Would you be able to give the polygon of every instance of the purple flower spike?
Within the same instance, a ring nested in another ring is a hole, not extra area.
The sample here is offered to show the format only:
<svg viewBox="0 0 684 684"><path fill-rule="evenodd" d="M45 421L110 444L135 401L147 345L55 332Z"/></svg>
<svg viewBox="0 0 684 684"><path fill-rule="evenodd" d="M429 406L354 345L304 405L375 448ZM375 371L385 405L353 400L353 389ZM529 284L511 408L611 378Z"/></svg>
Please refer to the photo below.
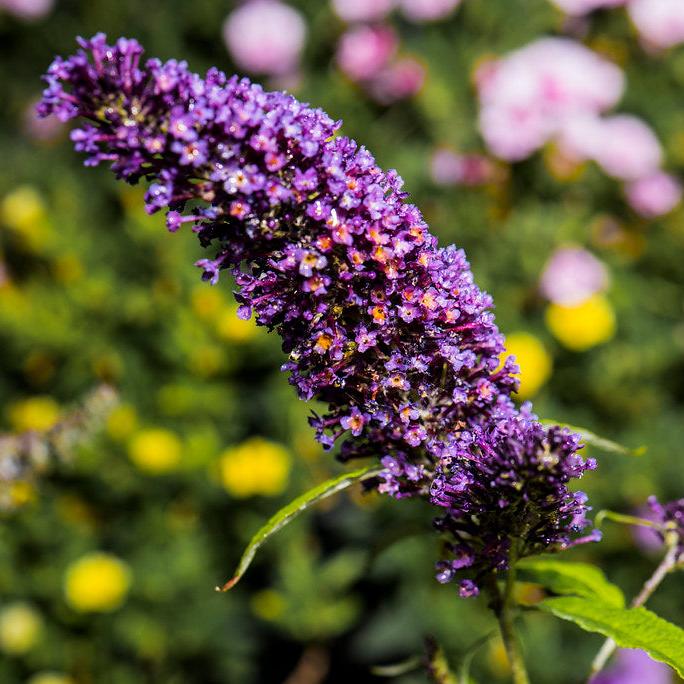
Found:
<svg viewBox="0 0 684 684"><path fill-rule="evenodd" d="M288 360L283 366L301 399L317 399L329 406L326 414L309 419L326 449L339 443L341 460L365 456L380 457L383 468L377 479L378 490L397 497L422 495L448 511L440 526L453 536L455 559L439 577L446 582L462 567L504 567L508 542L504 535L521 533L512 520L528 520L526 552L570 545L570 533L584 526L585 499L568 493L564 484L590 466L576 456L577 438L559 429L546 430L527 416L517 417L510 396L517 386L511 359L500 365L504 344L491 312L492 299L477 287L464 252L453 246L440 248L418 209L408 202L398 173L380 169L369 151L337 133L341 123L282 92L265 92L261 87L211 68L204 77L190 72L185 62L141 61L142 48L135 40L122 40L110 47L99 33L68 59L57 58L49 69L39 114L86 120L72 135L76 149L85 153L88 166L107 162L118 177L132 184L144 179L150 183L144 201L149 214L165 209L170 232L187 222L211 255L195 263L213 285L225 269L234 277L239 318L250 318L280 334ZM470 579L459 586L461 595L474 595L478 588ZM464 542L462 530L474 524L479 537ZM544 513L539 504L541 494L550 498Z"/></svg>
<svg viewBox="0 0 684 684"><path fill-rule="evenodd" d="M476 287L464 252L453 247L439 248L417 208L407 203L399 175L379 169L370 153L346 137L334 137L341 123L285 94L264 92L261 87L211 69L204 78L190 72L184 62L149 60L141 67L142 48L135 40L122 40L110 47L100 33L91 40L80 40L81 51L66 60L59 58L50 67L40 113L68 119L80 116L87 122L74 133L77 148L86 153L88 165L109 162L116 174L132 184L143 178L151 182L145 200L149 213L167 208L167 227L174 232L187 221L205 246L214 246L216 256L198 261L206 279L215 284L222 270L229 269L237 281L241 316L251 311L259 324L279 331L290 360L284 365L302 398L321 398L329 404L330 412L313 423L328 446L344 434L344 458L381 452L429 468L449 449L455 435L480 420L508 397L515 384L509 368L496 372L503 342L490 313L491 298Z"/></svg>

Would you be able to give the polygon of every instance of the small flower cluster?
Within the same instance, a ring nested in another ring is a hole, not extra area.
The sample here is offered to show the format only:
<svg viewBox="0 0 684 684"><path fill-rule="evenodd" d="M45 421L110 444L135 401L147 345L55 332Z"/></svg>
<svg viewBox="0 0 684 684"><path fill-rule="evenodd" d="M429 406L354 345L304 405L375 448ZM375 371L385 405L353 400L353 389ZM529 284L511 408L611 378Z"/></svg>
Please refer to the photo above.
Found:
<svg viewBox="0 0 684 684"><path fill-rule="evenodd" d="M446 494L463 478L456 465L462 460L476 483L475 464L487 478L489 462L466 458L469 449L490 434L489 422L505 414L517 425L510 395L517 385L513 358L499 362L505 346L490 311L492 299L477 287L463 252L454 247L440 248L417 208L407 202L399 175L379 169L369 152L344 136L335 136L340 123L283 93L266 93L258 86L211 69L204 78L190 72L184 62L150 60L140 67L142 49L136 41L121 39L112 47L100 35L80 42L82 50L67 60L57 58L50 68L40 112L66 120L79 116L88 122L71 134L77 149L88 154L87 165L109 162L118 176L134 184L142 178L151 181L145 200L149 213L167 209L167 228L173 232L188 223L204 246L215 246L216 257L199 260L205 279L216 284L221 270L228 268L237 283L238 314L278 332L289 359L283 366L302 399L317 399L329 405L327 414L311 418L319 439L328 448L340 441L340 458L381 455L383 467L377 488L396 497L420 494L443 506ZM546 440L555 450L558 437L530 419L520 422L521 460L536 458L538 443ZM579 510L586 510L581 497L576 500L573 522L550 507L546 544L558 546L579 525ZM555 471L542 472L530 485L539 489L546 474L549 489L561 496ZM442 526L458 537L459 507L448 505L456 527ZM541 548L542 538L537 534L529 548ZM571 476L564 459L561 470ZM439 472L430 495L430 481ZM493 434L506 434L502 425Z"/></svg>
<svg viewBox="0 0 684 684"><path fill-rule="evenodd" d="M600 537L597 530L587 536L573 539L573 535L589 527L587 497L583 492L573 492L568 489L569 481L596 467L594 459L585 460L577 453L581 446L578 435L559 427L544 428L529 411L529 406L524 406L519 413L505 412L463 439L460 451L451 462L443 462L431 485L431 502L446 509L446 514L436 521L437 528L448 533L455 540L448 546L453 559L439 564L438 581L449 583L457 573L469 575L459 583L461 596L478 594L478 580L494 571L506 570L512 557L517 558L552 550L561 550L585 541L597 541Z"/></svg>
<svg viewBox="0 0 684 684"><path fill-rule="evenodd" d="M654 495L648 498L648 505L654 521L661 525L664 530L668 530L677 535L677 550L678 560L684 560L684 498L661 504ZM667 531L659 533L664 542Z"/></svg>

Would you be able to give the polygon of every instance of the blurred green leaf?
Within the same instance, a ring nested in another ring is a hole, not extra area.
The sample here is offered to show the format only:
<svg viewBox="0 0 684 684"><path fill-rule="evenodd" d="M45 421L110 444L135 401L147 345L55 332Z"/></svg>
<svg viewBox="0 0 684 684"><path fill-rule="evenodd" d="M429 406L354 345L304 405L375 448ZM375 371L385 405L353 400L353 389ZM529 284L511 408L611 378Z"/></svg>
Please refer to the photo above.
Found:
<svg viewBox="0 0 684 684"><path fill-rule="evenodd" d="M221 587L217 587L217 591L227 591L234 587L244 574L250 565L258 549L273 535L306 510L322 500L349 487L356 482L372 476L380 471L377 466L373 465L342 474L318 485L296 498L271 517L266 524L262 526L252 538L244 552L233 576Z"/></svg>
<svg viewBox="0 0 684 684"><path fill-rule="evenodd" d="M413 671L419 668L422 663L422 658L418 656L413 656L401 662L387 665L373 666L370 671L374 676L381 677L394 678Z"/></svg>
<svg viewBox="0 0 684 684"><path fill-rule="evenodd" d="M620 588L608 581L600 569L590 564L577 562L567 562L545 557L532 557L521 560L517 565L518 569L546 588L557 594L570 595L586 598L600 598L605 604L622 609L625 604L624 596Z"/></svg>
<svg viewBox="0 0 684 684"><path fill-rule="evenodd" d="M580 435L585 444L607 453L629 456L643 456L648 449L644 446L631 448L618 443L596 434L588 429L574 425L550 419L541 420L542 424L549 427L554 426L559 426L564 427Z"/></svg>
<svg viewBox="0 0 684 684"><path fill-rule="evenodd" d="M593 598L560 597L543 600L537 607L562 619L572 621L586 631L599 633L614 640L618 646L625 648L641 649L647 651L652 658L673 667L681 677L684 673L684 630L642 607L625 609L612 606Z"/></svg>

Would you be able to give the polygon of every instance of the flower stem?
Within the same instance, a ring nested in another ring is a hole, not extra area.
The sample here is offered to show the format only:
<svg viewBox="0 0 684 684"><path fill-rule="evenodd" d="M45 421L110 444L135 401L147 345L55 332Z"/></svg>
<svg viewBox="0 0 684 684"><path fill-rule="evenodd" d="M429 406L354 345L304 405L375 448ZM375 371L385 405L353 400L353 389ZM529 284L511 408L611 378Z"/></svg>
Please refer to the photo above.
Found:
<svg viewBox="0 0 684 684"><path fill-rule="evenodd" d="M678 546L676 542L669 544L667 553L652 575L647 579L638 595L632 601L630 605L633 608L643 606L662 582L667 575L677 566ZM588 682L605 667L607 662L617 648L615 641L609 638L603 644L593 661L592 664Z"/></svg>
<svg viewBox="0 0 684 684"><path fill-rule="evenodd" d="M514 684L529 684L529 680L522 654L520 643L514 622L515 602L514 592L516 575L515 564L517 560L517 549L514 540L510 552L509 568L507 572L503 596L501 594L495 580L492 580L493 608L498 620L502 638L511 668Z"/></svg>

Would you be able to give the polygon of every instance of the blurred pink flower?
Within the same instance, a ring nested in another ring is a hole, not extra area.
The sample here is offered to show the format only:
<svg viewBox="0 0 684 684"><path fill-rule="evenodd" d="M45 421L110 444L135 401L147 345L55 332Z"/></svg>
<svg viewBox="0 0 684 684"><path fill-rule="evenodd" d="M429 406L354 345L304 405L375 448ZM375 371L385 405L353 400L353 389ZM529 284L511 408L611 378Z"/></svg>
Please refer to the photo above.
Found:
<svg viewBox="0 0 684 684"><path fill-rule="evenodd" d="M444 18L457 8L460 4L462 0L399 0L400 8L408 20L415 22L425 22L438 20Z"/></svg>
<svg viewBox="0 0 684 684"><path fill-rule="evenodd" d="M446 148L438 148L433 154L430 161L430 171L433 181L439 185L450 186L454 185L477 186L492 181L494 174L493 163L486 156L475 154L463 155Z"/></svg>
<svg viewBox="0 0 684 684"><path fill-rule="evenodd" d="M54 4L54 0L0 0L0 9L4 9L15 16L20 19L29 21L39 19L48 14L53 8Z"/></svg>
<svg viewBox="0 0 684 684"><path fill-rule="evenodd" d="M481 132L490 150L499 157L511 161L524 159L561 131L567 121L574 117L600 113L615 105L622 95L624 80L620 69L579 43L566 38L542 38L479 70L476 76L481 107L479 124Z"/></svg>
<svg viewBox="0 0 684 684"><path fill-rule="evenodd" d="M410 97L417 93L423 85L425 76L425 70L422 64L412 57L405 57L394 62L379 72L367 85L368 92L377 102L387 105L402 99Z"/></svg>
<svg viewBox="0 0 684 684"><path fill-rule="evenodd" d="M603 263L588 251L580 247L563 247L556 250L547 262L542 273L539 285L542 295L551 302L566 306L576 306L593 295L606 289L609 282L608 271Z"/></svg>
<svg viewBox="0 0 684 684"><path fill-rule="evenodd" d="M684 42L684 2L680 0L628 0L628 12L640 35L644 41L658 48L668 48L678 44Z"/></svg>
<svg viewBox="0 0 684 684"><path fill-rule="evenodd" d="M624 180L635 180L656 172L662 162L662 149L658 140L651 128L639 118L630 115L621 114L595 120L594 129L587 139L586 143L587 157L592 159L610 176Z"/></svg>
<svg viewBox="0 0 684 684"><path fill-rule="evenodd" d="M349 30L342 35L338 44L336 59L342 71L350 78L355 81L365 81L373 78L385 67L396 52L398 43L397 37L391 27L383 25L375 26L363 25Z"/></svg>
<svg viewBox="0 0 684 684"><path fill-rule="evenodd" d="M591 679L591 684L672 684L672 672L668 666L662 663L652 660L645 651L633 649L621 649L617 652L613 662L608 668Z"/></svg>
<svg viewBox="0 0 684 684"><path fill-rule="evenodd" d="M611 8L621 6L625 4L628 0L551 0L551 2L567 14L574 16L582 16L600 8Z"/></svg>
<svg viewBox="0 0 684 684"><path fill-rule="evenodd" d="M240 68L250 72L271 75L281 75L289 73L296 69L306 36L306 25L300 13L291 7L277 0L251 0L234 10L227 18L223 27L223 37L231 56Z"/></svg>
<svg viewBox="0 0 684 684"><path fill-rule="evenodd" d="M332 5L335 12L344 22L367 22L381 20L393 9L394 4L394 0L332 0Z"/></svg>
<svg viewBox="0 0 684 684"><path fill-rule="evenodd" d="M678 205L682 197L682 186L673 176L662 171L659 171L629 183L625 187L626 198L630 206L640 215L649 218L657 217L669 213Z"/></svg>

